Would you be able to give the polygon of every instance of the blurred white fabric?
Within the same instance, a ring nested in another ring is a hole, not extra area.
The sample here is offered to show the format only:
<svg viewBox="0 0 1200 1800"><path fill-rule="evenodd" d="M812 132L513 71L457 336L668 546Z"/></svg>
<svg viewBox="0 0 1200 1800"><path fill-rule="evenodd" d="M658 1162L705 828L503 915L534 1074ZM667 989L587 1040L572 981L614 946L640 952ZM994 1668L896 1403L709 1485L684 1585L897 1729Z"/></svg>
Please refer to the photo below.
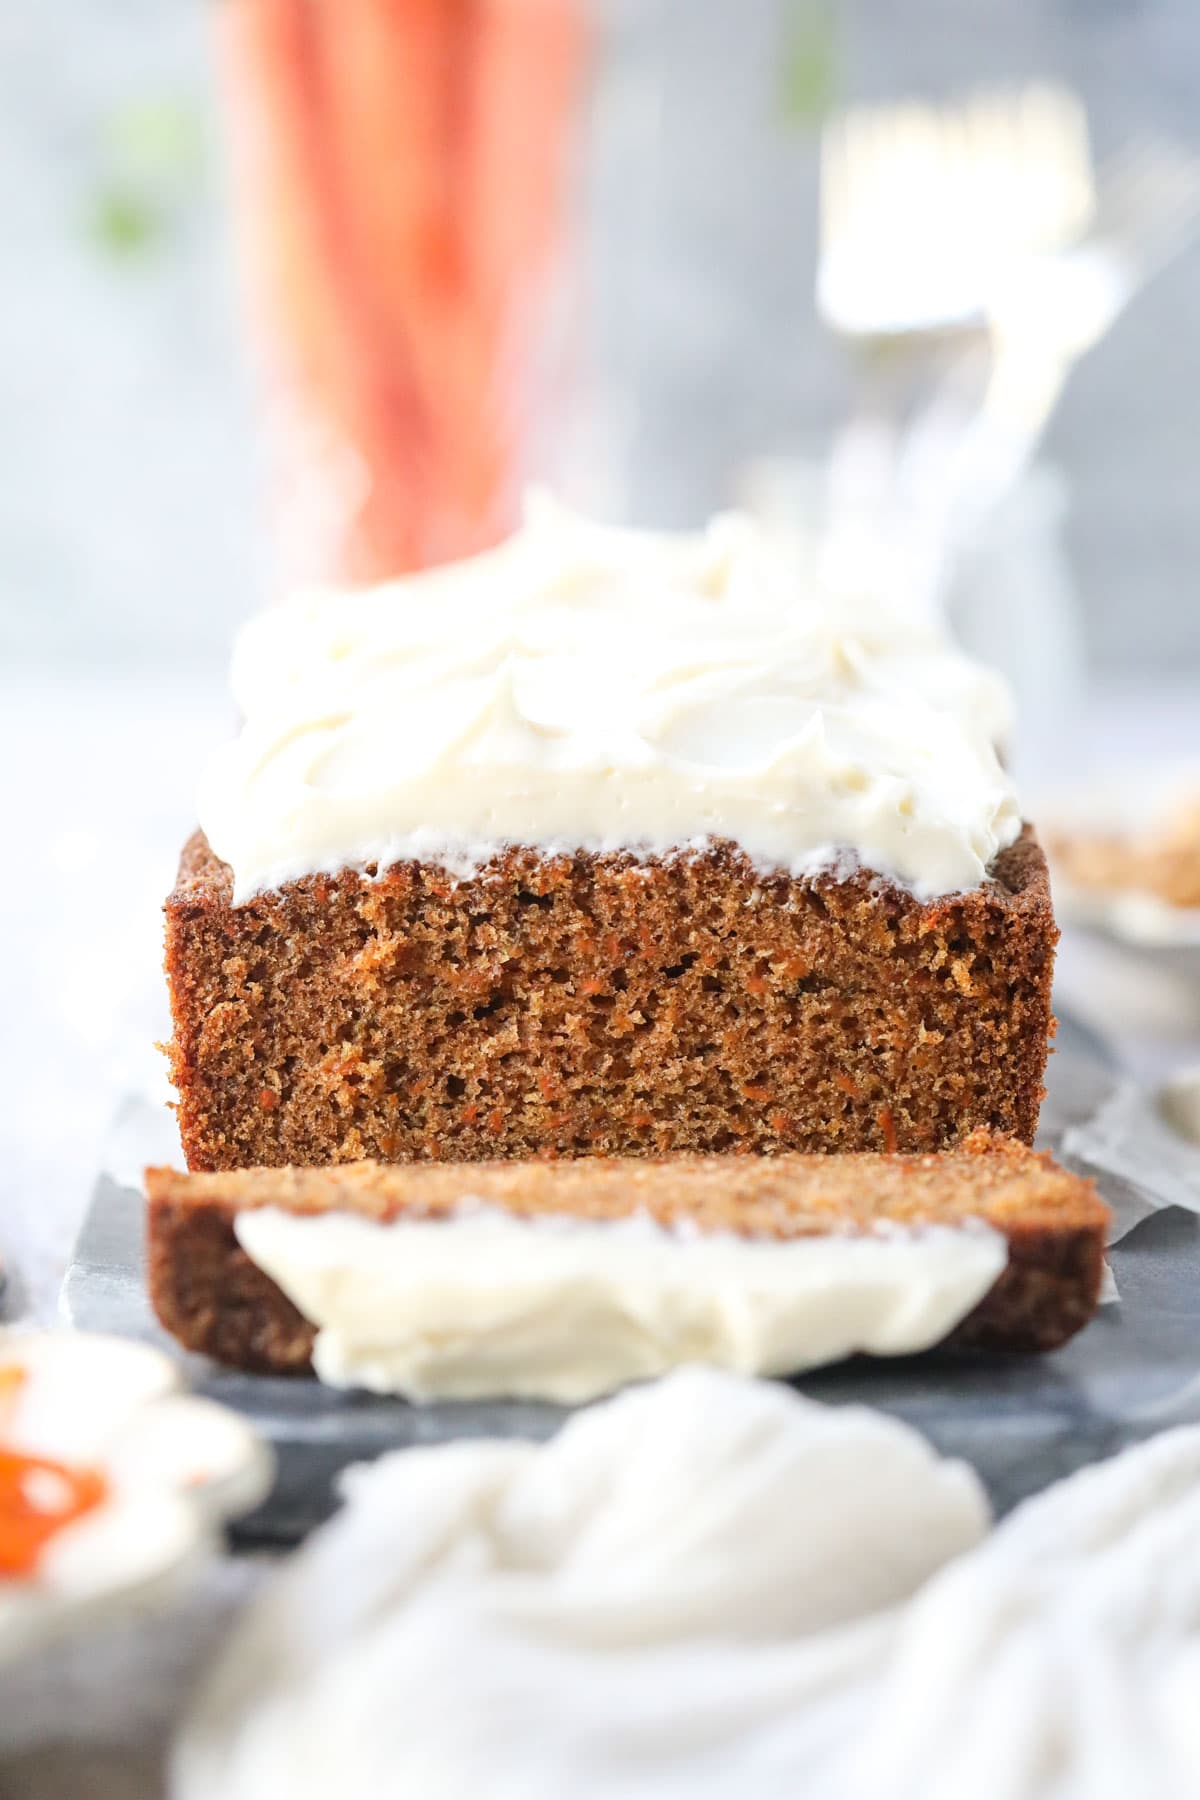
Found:
<svg viewBox="0 0 1200 1800"><path fill-rule="evenodd" d="M5 766L7 878L0 890L0 927L5 947L0 980L0 1073L7 1102L0 1123L0 1250L11 1280L5 1316L51 1321L75 1230L98 1170L101 1142L120 1098L131 1090L169 1097L164 1060L154 1045L170 1033L161 968L161 909L183 841L194 827L193 793L199 757L230 720L229 704L210 682L203 691L158 677L151 680L29 679L0 684L0 755Z"/></svg>
<svg viewBox="0 0 1200 1800"><path fill-rule="evenodd" d="M438 1794L440 1800L674 1800L789 1800L800 1791L821 1800L1126 1800L1193 1800L1200 1788L1195 1682L1200 1673L1200 1429L1181 1429L1055 1486L988 1535L987 1503L967 1466L939 1459L914 1431L865 1408L825 1408L781 1387L692 1368L576 1416L550 1444L470 1443L397 1453L350 1478L349 1504L255 1603L202 1692L175 1754L174 1800L373 1800L386 1793Z"/></svg>

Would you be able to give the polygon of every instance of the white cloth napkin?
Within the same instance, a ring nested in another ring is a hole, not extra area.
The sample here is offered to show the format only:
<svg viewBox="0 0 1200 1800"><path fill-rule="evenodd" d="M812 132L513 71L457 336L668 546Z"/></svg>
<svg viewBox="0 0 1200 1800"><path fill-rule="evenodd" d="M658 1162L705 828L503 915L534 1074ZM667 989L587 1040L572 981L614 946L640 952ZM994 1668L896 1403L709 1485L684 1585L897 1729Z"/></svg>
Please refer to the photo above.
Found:
<svg viewBox="0 0 1200 1800"><path fill-rule="evenodd" d="M991 1531L987 1503L971 1470L938 1457L914 1431L868 1409L820 1407L785 1388L692 1368L576 1416L550 1444L471 1442L391 1456L348 1479L348 1503L252 1608L198 1699L172 1759L174 1800L387 1800L392 1795L444 1800L812 1800L1185 1800L1200 1788L1200 1429L1176 1431L1058 1486Z"/></svg>

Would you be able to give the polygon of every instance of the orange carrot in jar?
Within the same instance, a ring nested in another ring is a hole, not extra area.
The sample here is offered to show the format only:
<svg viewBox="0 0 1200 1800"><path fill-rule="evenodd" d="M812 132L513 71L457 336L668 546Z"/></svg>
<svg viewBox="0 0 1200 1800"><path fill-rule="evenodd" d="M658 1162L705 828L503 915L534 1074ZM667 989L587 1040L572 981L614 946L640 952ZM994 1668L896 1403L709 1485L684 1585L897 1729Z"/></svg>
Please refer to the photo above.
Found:
<svg viewBox="0 0 1200 1800"><path fill-rule="evenodd" d="M308 568L306 573L368 579L419 560L406 510L375 488L414 490L412 432L394 438L384 431L384 420L396 407L381 397L382 371L368 350L360 290L348 257L344 228L329 159L321 58L312 0L229 0L218 9L219 41L235 163L235 190L253 314L293 460L323 489L335 488L338 466L349 457L358 465L368 496L357 511L388 517L387 545L378 554L363 540L353 508L340 524L332 567Z"/></svg>
<svg viewBox="0 0 1200 1800"><path fill-rule="evenodd" d="M477 443L479 485L499 479L496 459L502 456L512 472L509 448L528 398L533 333L537 331L547 272L563 219L569 128L580 90L587 34L578 0L479 0L471 80L469 161L464 175L463 246L474 303L471 322L476 337L468 356L482 383L483 407Z"/></svg>
<svg viewBox="0 0 1200 1800"><path fill-rule="evenodd" d="M326 83L330 153L347 241L351 245L365 340L379 373L383 412L371 462L376 486L391 487L385 467L389 432L419 444L423 469L422 493L407 490L421 562L437 561L478 547L479 527L470 505L463 506L457 469L463 447L470 444L478 393L463 390L455 354L469 297L465 292L456 217L458 141L462 132L461 91L477 0L343 0L322 14L322 56ZM385 508L401 498L374 496L372 538L386 528ZM408 375L407 413L394 384L400 368Z"/></svg>
<svg viewBox="0 0 1200 1800"><path fill-rule="evenodd" d="M318 68L309 7L304 0L232 0L216 10L231 137L242 254L251 280L251 304L265 327L268 347L286 360L288 376L336 393L345 387L351 352L345 325L346 285L324 159Z"/></svg>
<svg viewBox="0 0 1200 1800"><path fill-rule="evenodd" d="M471 140L463 212L464 247L478 291L493 299L511 291L514 275L538 271L555 244L563 211L570 120L577 106L586 58L587 31L579 0L478 0L475 51L471 66Z"/></svg>
<svg viewBox="0 0 1200 1800"><path fill-rule="evenodd" d="M331 563L306 573L367 581L481 548L512 524L529 346L542 271L557 230L562 142L575 86L581 37L574 0L226 0L220 14L248 263L280 404L291 414L290 442L310 499L338 516Z"/></svg>
<svg viewBox="0 0 1200 1800"><path fill-rule="evenodd" d="M395 346L407 347L408 358L426 382L437 375L436 344L444 332L447 312L458 303L460 281L453 221L453 96L462 17L475 0L342 0L322 13L321 46L328 107L329 153L357 278L376 328Z"/></svg>

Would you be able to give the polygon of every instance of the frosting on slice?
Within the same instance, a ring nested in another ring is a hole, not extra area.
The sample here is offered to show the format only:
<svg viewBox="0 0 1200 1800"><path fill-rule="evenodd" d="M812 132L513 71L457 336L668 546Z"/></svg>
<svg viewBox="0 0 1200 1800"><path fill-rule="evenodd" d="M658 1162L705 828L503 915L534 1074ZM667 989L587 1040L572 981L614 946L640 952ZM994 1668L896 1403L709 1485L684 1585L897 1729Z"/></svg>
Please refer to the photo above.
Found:
<svg viewBox="0 0 1200 1800"><path fill-rule="evenodd" d="M786 1239L667 1230L643 1215L609 1223L566 1217L523 1218L470 1202L449 1220L402 1219L385 1224L344 1213L303 1216L272 1208L244 1210L235 1219L240 1245L318 1329L313 1364L323 1380L417 1399L526 1396L574 1404L684 1363L703 1363L745 1374L788 1374L861 1352L892 1356L922 1350L942 1340L990 1289L1007 1262L1007 1240L986 1224Z"/></svg>

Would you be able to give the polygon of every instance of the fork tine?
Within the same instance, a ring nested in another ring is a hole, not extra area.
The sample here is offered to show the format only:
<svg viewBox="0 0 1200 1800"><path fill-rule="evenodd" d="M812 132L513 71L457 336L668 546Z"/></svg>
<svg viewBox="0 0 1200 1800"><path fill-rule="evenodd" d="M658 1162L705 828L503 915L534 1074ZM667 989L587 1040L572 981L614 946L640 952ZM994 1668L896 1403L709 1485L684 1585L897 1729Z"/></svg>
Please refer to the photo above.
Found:
<svg viewBox="0 0 1200 1800"><path fill-rule="evenodd" d="M823 309L852 332L905 332L967 324L985 311L988 273L1017 258L1051 253L1074 242L1091 223L1096 201L1086 117L1078 97L1057 84L1044 82L1021 88L984 88L954 106L938 106L917 99L848 108L825 128L821 147L819 295Z"/></svg>
<svg viewBox="0 0 1200 1800"><path fill-rule="evenodd" d="M1154 241L1188 235L1200 205L1200 160L1166 140L1144 134L1104 164L1100 174L1100 204L1097 222L1097 234L1122 239L1145 250Z"/></svg>

